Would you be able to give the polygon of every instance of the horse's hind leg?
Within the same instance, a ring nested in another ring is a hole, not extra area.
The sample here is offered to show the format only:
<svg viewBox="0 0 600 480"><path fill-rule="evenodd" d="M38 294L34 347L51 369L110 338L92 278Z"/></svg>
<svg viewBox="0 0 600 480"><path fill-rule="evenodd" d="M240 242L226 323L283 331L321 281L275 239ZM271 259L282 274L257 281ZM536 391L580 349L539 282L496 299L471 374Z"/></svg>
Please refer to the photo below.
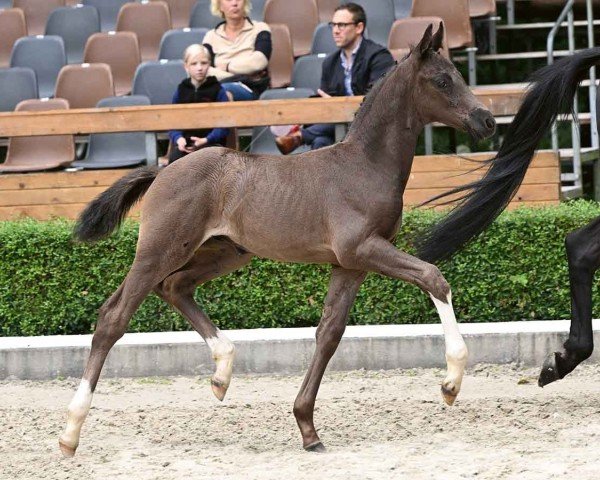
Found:
<svg viewBox="0 0 600 480"><path fill-rule="evenodd" d="M68 413L66 429L59 439L60 448L65 456L73 456L79 443L80 430L89 412L93 394L102 368L109 351L116 342L125 332L131 317L145 298L162 279L185 264L193 254L197 245L198 239L179 231L181 237L185 237L185 243L171 230L170 243L162 243L159 238L151 236L145 237L140 229L140 239L134 262L124 281L100 309L89 357L80 385L68 408ZM202 233L196 233L196 237Z"/></svg>
<svg viewBox="0 0 600 480"><path fill-rule="evenodd" d="M590 356L593 350L592 307L592 285L594 274L600 266L600 216L585 227L569 234L566 239L566 248L568 256L572 317L569 337L565 343L563 351L551 353L545 360L537 383L542 387L556 380L561 379L576 368L579 364Z"/></svg>
<svg viewBox="0 0 600 480"><path fill-rule="evenodd" d="M197 286L208 281L236 270L247 264L252 259L252 254L241 251L229 241L211 239L197 250L193 258L183 267L169 276L155 288L155 292L163 299L175 307L190 323L206 342L211 350L213 358L216 364L216 370L211 381L212 391L219 400L223 400L231 380L233 362L235 350L232 342L212 323L208 317L199 307L194 299L194 293Z"/></svg>
<svg viewBox="0 0 600 480"><path fill-rule="evenodd" d="M335 352L345 330L347 318L359 288L366 276L365 272L349 270L334 266L322 315L316 334L316 350L300 390L294 404L294 413L302 435L304 449L311 451L323 451L324 447L319 438L315 429L313 419L315 401L322 378L328 363Z"/></svg>

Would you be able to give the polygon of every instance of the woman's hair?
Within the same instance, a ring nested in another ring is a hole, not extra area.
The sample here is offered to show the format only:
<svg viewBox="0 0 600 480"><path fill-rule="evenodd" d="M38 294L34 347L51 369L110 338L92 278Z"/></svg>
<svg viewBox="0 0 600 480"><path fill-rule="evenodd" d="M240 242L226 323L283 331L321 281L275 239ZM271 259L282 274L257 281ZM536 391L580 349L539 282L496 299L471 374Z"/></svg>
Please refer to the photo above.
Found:
<svg viewBox="0 0 600 480"><path fill-rule="evenodd" d="M183 57L184 63L187 63L190 58L202 54L206 56L210 63L211 57L210 51L204 45L198 44L192 44L185 49Z"/></svg>
<svg viewBox="0 0 600 480"><path fill-rule="evenodd" d="M225 18L220 8L220 0L211 0L211 7L210 5L211 13L215 16ZM244 16L248 17L252 8L250 0L243 0L243 4Z"/></svg>

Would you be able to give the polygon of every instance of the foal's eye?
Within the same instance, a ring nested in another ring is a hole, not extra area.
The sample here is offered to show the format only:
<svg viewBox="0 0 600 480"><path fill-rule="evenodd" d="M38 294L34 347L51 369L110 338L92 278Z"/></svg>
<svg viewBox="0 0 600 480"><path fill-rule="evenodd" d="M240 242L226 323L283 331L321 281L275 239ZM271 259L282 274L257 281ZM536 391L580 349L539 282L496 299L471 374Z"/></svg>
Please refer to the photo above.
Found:
<svg viewBox="0 0 600 480"><path fill-rule="evenodd" d="M441 89L446 89L449 85L447 81L443 80L439 80L437 83L437 86Z"/></svg>

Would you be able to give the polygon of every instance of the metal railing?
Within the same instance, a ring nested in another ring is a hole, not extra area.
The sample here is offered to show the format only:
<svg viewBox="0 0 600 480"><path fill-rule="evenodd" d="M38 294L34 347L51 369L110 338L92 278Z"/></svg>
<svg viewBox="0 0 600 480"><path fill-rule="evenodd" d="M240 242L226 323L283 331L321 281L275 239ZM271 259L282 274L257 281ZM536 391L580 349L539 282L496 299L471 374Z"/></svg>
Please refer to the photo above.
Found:
<svg viewBox="0 0 600 480"><path fill-rule="evenodd" d="M569 196L579 196L582 190L581 149L579 126L575 115L571 123L571 131L573 155L573 167L572 172L561 174L561 180L574 183L572 187L564 187L563 192ZM562 22L567 18L568 28L568 46L570 54L575 51L575 39L573 6L576 0L568 0L547 37L547 62L550 66L554 61L554 44L556 36L561 27ZM594 149L598 149L598 134L596 124L596 81L595 68L591 68L590 75L589 95L591 118L591 142ZM588 44L589 49L594 46L593 25L593 13L592 0L586 0ZM552 128L552 149L559 153L558 130L555 122ZM576 115L578 111L578 99L576 94L574 101L573 109Z"/></svg>

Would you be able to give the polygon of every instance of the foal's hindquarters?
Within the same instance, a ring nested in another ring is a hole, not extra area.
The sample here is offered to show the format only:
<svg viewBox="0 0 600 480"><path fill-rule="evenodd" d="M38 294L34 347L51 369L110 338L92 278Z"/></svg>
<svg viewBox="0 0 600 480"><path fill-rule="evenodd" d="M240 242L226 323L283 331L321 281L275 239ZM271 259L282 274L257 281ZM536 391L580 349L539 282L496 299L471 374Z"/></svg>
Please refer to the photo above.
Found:
<svg viewBox="0 0 600 480"><path fill-rule="evenodd" d="M185 176L176 167L164 172L147 193L142 210L142 219L135 259L124 281L100 309L89 357L80 385L69 406L66 429L59 439L60 448L65 456L73 456L79 443L81 428L89 412L93 394L104 362L110 349L125 332L131 317L147 295L153 291L183 314L209 345L216 364L216 370L211 382L214 394L220 401L224 397L231 379L234 354L234 345L210 320L194 301L193 294L197 285L241 267L250 261L251 255L224 238L210 238L211 205L219 205L218 199L214 199L214 178L219 176L219 161L211 165L207 159L208 166L202 170L193 168L185 169ZM104 202L100 197L90 205L88 209L113 209L120 208L112 196ZM125 195L137 179L134 172L125 178L110 188L117 191L120 187ZM187 162L181 159L181 166Z"/></svg>

